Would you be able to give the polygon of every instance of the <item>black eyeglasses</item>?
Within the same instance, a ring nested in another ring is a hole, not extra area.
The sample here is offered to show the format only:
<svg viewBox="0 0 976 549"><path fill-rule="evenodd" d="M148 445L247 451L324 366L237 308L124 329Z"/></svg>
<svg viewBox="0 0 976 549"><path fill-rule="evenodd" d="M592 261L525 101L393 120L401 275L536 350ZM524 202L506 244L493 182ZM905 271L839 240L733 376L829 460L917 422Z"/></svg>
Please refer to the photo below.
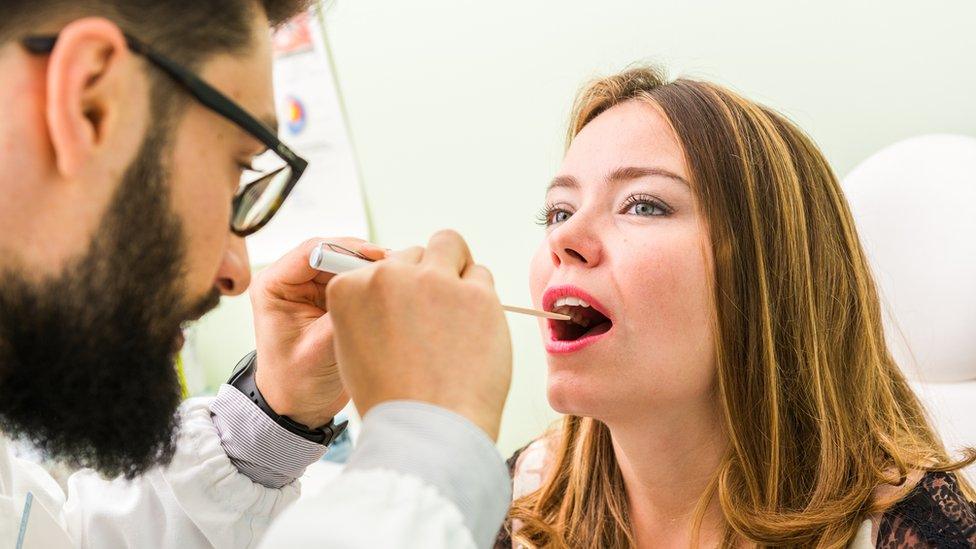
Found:
<svg viewBox="0 0 976 549"><path fill-rule="evenodd" d="M256 176L242 177L242 183L233 200L233 209L231 219L231 231L242 237L252 234L260 229L270 221L294 187L307 167L307 161L296 154L281 142L275 133L232 100L177 63L154 51L147 45L125 33L126 42L130 50L145 57L184 88L203 105L232 122L254 137L268 148L269 159L264 155L257 159L253 171L261 170ZM34 54L48 54L52 52L57 39L57 35L29 37L22 40L22 45Z"/></svg>

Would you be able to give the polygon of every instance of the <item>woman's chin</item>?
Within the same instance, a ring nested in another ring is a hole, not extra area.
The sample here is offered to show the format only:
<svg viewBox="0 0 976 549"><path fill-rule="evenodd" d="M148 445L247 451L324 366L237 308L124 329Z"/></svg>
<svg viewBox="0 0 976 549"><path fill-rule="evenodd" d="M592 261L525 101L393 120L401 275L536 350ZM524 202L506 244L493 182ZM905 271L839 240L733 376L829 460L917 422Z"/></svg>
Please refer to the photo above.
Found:
<svg viewBox="0 0 976 549"><path fill-rule="evenodd" d="M592 417L599 415L599 410L606 405L607 398L602 398L596 385L588 383L577 374L573 375L566 372L550 371L547 387L547 396L550 406L557 412L562 414Z"/></svg>

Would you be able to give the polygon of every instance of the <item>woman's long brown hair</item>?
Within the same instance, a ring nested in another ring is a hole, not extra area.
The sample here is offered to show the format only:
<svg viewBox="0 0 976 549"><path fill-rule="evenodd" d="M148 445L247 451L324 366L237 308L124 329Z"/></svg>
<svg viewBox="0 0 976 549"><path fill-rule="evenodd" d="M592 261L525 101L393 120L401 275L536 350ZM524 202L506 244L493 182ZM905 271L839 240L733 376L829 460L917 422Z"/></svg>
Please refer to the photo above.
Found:
<svg viewBox="0 0 976 549"><path fill-rule="evenodd" d="M647 101L662 109L683 148L698 203L707 224L713 251L717 386L729 447L710 485L698 503L696 525L716 496L727 526L723 545L752 542L762 546L843 547L853 538L862 520L889 507L912 487L903 481L911 471L954 471L975 461L971 450L965 460L953 461L930 425L921 406L886 347L878 295L849 210L834 172L811 140L783 116L713 83L684 79L666 82L655 69L639 68L593 82L582 91L575 104L568 141L601 112L626 101ZM515 501L510 516L520 524L514 540L529 547L607 548L633 546L625 489L606 426L592 418L565 417L541 488ZM903 487L883 500L873 496L874 489L887 483ZM964 490L972 498L972 488L958 475Z"/></svg>

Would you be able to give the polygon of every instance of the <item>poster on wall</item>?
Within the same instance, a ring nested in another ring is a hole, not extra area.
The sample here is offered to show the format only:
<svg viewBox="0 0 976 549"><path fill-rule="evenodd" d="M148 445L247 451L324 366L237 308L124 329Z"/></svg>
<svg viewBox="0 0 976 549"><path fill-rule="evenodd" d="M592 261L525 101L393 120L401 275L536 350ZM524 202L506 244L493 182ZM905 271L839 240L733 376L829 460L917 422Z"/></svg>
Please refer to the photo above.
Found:
<svg viewBox="0 0 976 549"><path fill-rule="evenodd" d="M247 239L252 265L258 266L270 264L309 237L350 236L368 239L368 220L361 190L358 170L321 21L314 9L295 18L276 31L273 40L275 60L273 74L280 139L310 162L307 170L274 219L263 229Z"/></svg>

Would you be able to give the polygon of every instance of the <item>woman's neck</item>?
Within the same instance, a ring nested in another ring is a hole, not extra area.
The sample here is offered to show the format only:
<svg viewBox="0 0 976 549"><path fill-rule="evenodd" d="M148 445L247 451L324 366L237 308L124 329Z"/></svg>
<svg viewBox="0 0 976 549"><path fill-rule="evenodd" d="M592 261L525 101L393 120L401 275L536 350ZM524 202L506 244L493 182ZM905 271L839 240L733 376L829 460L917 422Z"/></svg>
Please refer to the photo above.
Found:
<svg viewBox="0 0 976 549"><path fill-rule="evenodd" d="M627 492L633 531L639 547L688 547L692 538L695 513L700 498L714 477L727 448L727 438L722 427L720 412L712 400L682 409L650 410L643 414L629 414L625 420L607 422L613 441L614 449ZM720 540L723 526L721 511L716 498L712 498L705 512L698 541L703 547L713 545Z"/></svg>

